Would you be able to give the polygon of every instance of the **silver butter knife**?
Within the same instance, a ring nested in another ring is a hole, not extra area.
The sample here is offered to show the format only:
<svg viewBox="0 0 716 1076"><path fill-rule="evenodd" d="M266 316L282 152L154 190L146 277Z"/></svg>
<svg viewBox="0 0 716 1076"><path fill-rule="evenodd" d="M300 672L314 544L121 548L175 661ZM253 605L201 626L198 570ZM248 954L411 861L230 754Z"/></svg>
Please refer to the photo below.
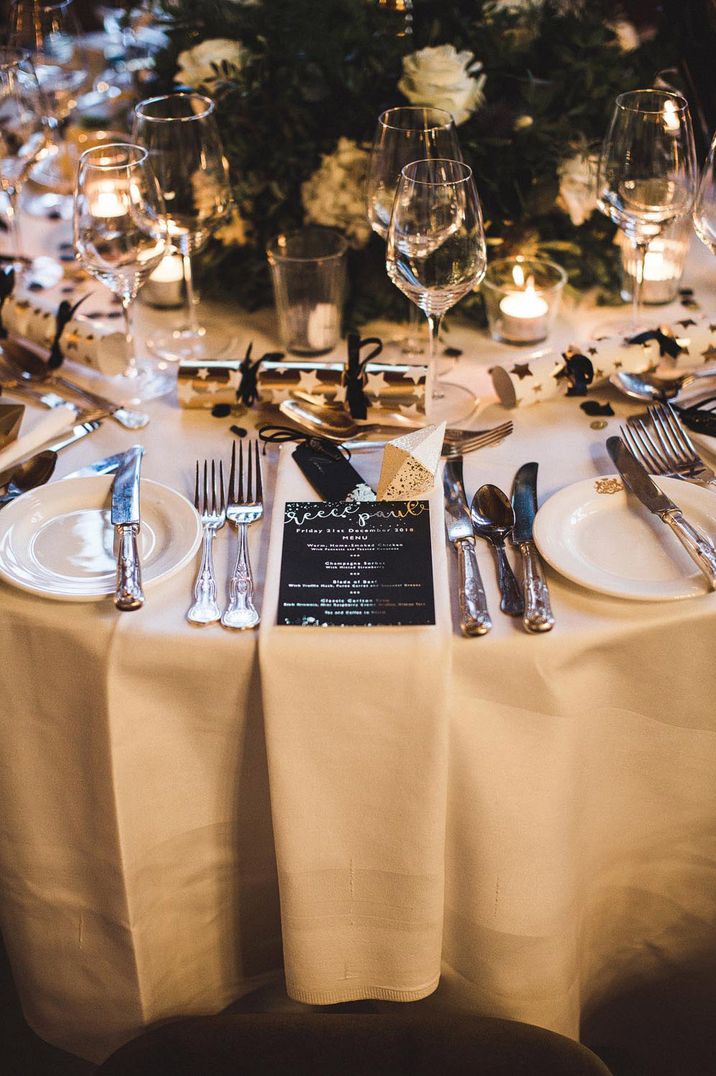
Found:
<svg viewBox="0 0 716 1076"><path fill-rule="evenodd" d="M539 633L551 630L555 622L551 607L549 591L543 573L539 556L533 540L533 524L537 509L537 494L536 489L538 464L530 461L519 468L513 481L512 494L512 505L516 519L512 531L512 543L519 552L522 560L522 575L524 606L523 624L526 630L533 633Z"/></svg>
<svg viewBox="0 0 716 1076"><path fill-rule="evenodd" d="M140 563L137 540L140 526L140 469L144 449L136 444L125 453L125 457L115 476L112 488L111 517L119 542L115 596L114 601L117 608L124 611L139 609L144 603Z"/></svg>
<svg viewBox="0 0 716 1076"><path fill-rule="evenodd" d="M613 436L607 439L607 449L620 474L627 489L633 493L649 511L655 514L672 530L691 557L706 577L712 590L716 589L716 549L710 539L695 526L686 520L678 506L667 497L653 481L646 470L630 451L621 437Z"/></svg>
<svg viewBox="0 0 716 1076"><path fill-rule="evenodd" d="M448 538L454 546L458 558L460 625L462 633L467 636L485 635L492 627L485 593L476 557L474 532L466 500L463 482L463 465L462 456L446 461L443 476L446 527Z"/></svg>

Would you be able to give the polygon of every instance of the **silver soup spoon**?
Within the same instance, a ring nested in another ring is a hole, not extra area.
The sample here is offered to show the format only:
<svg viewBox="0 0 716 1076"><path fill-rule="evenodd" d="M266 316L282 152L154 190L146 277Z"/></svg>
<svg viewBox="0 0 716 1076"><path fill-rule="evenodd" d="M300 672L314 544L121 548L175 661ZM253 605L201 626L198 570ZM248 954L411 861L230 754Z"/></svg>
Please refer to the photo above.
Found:
<svg viewBox="0 0 716 1076"><path fill-rule="evenodd" d="M506 556L505 540L514 526L515 519L512 505L504 493L496 485L487 484L480 487L474 495L471 506L471 517L474 531L479 536L487 540L493 547L497 560L498 582L501 595L500 610L510 616L522 616L524 612L524 604L522 592Z"/></svg>

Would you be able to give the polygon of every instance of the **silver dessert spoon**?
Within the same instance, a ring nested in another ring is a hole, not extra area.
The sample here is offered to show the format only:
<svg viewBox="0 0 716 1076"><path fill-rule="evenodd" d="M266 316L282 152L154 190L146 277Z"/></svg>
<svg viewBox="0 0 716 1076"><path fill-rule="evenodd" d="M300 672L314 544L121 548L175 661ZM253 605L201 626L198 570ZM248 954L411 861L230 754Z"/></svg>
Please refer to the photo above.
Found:
<svg viewBox="0 0 716 1076"><path fill-rule="evenodd" d="M515 519L512 505L504 493L496 485L487 484L480 487L474 495L471 506L471 517L474 531L478 536L487 540L493 547L497 560L498 582L501 595L500 610L510 616L522 616L524 611L524 603L521 589L515 577L506 555L505 540L514 526Z"/></svg>
<svg viewBox="0 0 716 1076"><path fill-rule="evenodd" d="M0 508L24 493L46 483L53 474L57 461L57 452L50 450L46 450L39 453L22 463L12 470L5 484L5 491L0 497Z"/></svg>
<svg viewBox="0 0 716 1076"><path fill-rule="evenodd" d="M310 431L331 439L345 440L355 436L371 432L398 433L417 428L415 424L406 419L401 425L356 422L348 413L341 409L309 403L305 400L291 399L282 400L278 410L292 421Z"/></svg>
<svg viewBox="0 0 716 1076"><path fill-rule="evenodd" d="M646 372L640 373L632 373L620 370L613 373L609 380L613 385L627 396L653 403L658 402L665 402L677 396L683 387L698 379L716 376L716 369L690 371L689 372L671 377L661 377L655 374Z"/></svg>

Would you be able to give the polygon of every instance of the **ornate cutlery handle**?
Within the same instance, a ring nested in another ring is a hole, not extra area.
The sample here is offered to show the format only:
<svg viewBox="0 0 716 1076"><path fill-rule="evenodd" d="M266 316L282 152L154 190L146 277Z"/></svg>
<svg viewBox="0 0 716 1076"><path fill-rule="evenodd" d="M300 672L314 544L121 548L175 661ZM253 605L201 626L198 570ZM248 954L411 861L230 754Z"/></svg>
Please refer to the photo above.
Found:
<svg viewBox="0 0 716 1076"><path fill-rule="evenodd" d="M120 527L120 545L117 563L117 569L115 599L115 606L122 611L131 611L141 608L144 603L144 595L142 587L141 567L139 558L137 540L139 529L137 524L128 524Z"/></svg>
<svg viewBox="0 0 716 1076"><path fill-rule="evenodd" d="M538 554L532 541L520 542L518 546L523 559L523 589L525 610L523 620L523 625L528 632L545 632L551 630L555 622L551 607L550 598L547 584L544 578Z"/></svg>
<svg viewBox="0 0 716 1076"><path fill-rule="evenodd" d="M712 590L716 590L716 550L708 537L696 527L685 519L679 510L671 510L660 513L661 519L671 528L694 561L706 576Z"/></svg>
<svg viewBox="0 0 716 1076"><path fill-rule="evenodd" d="M501 595L500 610L510 616L522 616L525 607L522 593L507 558L504 544L500 542L495 542L494 547L497 557L498 583Z"/></svg>
<svg viewBox="0 0 716 1076"><path fill-rule="evenodd" d="M213 527L205 527L203 536L202 557L194 588L194 603L186 614L189 621L201 624L211 623L220 619L220 610L216 600L217 595L213 561L213 541L216 532Z"/></svg>
<svg viewBox="0 0 716 1076"><path fill-rule="evenodd" d="M230 584L230 595L228 605L220 620L224 626L237 629L246 629L255 627L259 622L260 616L253 603L254 586L248 546L248 524L238 523L238 547L235 565Z"/></svg>
<svg viewBox="0 0 716 1076"><path fill-rule="evenodd" d="M460 625L462 633L467 636L483 635L491 629L492 625L487 606L487 600L477 562L474 539L466 538L455 542L458 558Z"/></svg>

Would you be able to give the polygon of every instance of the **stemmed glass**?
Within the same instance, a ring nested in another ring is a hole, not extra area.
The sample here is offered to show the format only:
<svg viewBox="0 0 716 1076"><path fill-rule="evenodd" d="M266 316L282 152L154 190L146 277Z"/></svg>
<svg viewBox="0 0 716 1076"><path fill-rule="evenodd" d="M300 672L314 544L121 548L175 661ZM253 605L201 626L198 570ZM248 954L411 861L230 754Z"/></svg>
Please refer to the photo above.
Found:
<svg viewBox="0 0 716 1076"><path fill-rule="evenodd" d="M486 270L486 248L480 205L471 168L461 161L446 159L430 159L411 162L402 169L395 196L387 237L386 268L391 281L427 316L429 328L429 364L433 371L434 390L429 405L428 415L433 422L454 422L472 412L476 402L474 395L461 386L435 381L434 366L441 319L446 312L481 282Z"/></svg>
<svg viewBox="0 0 716 1076"><path fill-rule="evenodd" d="M702 174L694 206L693 215L694 228L699 238L712 253L716 254L716 135L714 135Z"/></svg>
<svg viewBox="0 0 716 1076"><path fill-rule="evenodd" d="M74 203L74 238L76 255L82 267L120 298L124 315L127 346L127 369L115 380L130 393L134 403L164 394L171 389L174 379L168 370L163 371L137 363L131 325L131 306L139 290L160 262L167 249L167 226L164 199L151 167L146 149L129 143L112 143L87 150L80 157Z"/></svg>
<svg viewBox="0 0 716 1076"><path fill-rule="evenodd" d="M135 140L147 147L154 170L165 198L170 239L181 255L184 267L186 324L168 336L156 338L148 343L153 351L167 359L208 359L222 354L230 346L231 338L218 327L198 324L194 294L191 257L202 249L214 231L224 223L231 209L232 201L228 164L224 154L211 99L198 93L182 92L147 99L136 106L133 133Z"/></svg>
<svg viewBox="0 0 716 1076"><path fill-rule="evenodd" d="M28 51L14 48L0 48L0 185L6 200L5 213L11 234L13 254L20 256L21 250L17 210L20 192L33 165L47 148L47 131L42 114L42 98L34 69Z"/></svg>
<svg viewBox="0 0 716 1076"><path fill-rule="evenodd" d="M45 117L52 143L51 150L32 171L31 179L55 193L31 200L26 207L30 212L45 213L55 211L70 213L74 166L66 157L61 140L62 131L76 107L79 93L89 81L89 60L83 46L72 0L11 0L8 41L11 46L27 49L32 57L46 112Z"/></svg>
<svg viewBox="0 0 716 1076"><path fill-rule="evenodd" d="M645 255L650 241L661 233L667 225L690 211L696 190L696 160L691 118L686 100L678 94L660 89L644 89L622 94L617 98L611 122L601 150L598 179L598 206L622 230L633 245L635 253L635 275L632 302L632 332L639 328Z"/></svg>
<svg viewBox="0 0 716 1076"><path fill-rule="evenodd" d="M402 106L386 110L379 116L373 141L367 181L368 218L372 228L381 238L386 239L397 185L403 167L414 160L435 158L463 160L455 125L450 113L442 109L417 106ZM411 302L408 338L401 342L402 351L415 352L420 350L417 309Z"/></svg>

